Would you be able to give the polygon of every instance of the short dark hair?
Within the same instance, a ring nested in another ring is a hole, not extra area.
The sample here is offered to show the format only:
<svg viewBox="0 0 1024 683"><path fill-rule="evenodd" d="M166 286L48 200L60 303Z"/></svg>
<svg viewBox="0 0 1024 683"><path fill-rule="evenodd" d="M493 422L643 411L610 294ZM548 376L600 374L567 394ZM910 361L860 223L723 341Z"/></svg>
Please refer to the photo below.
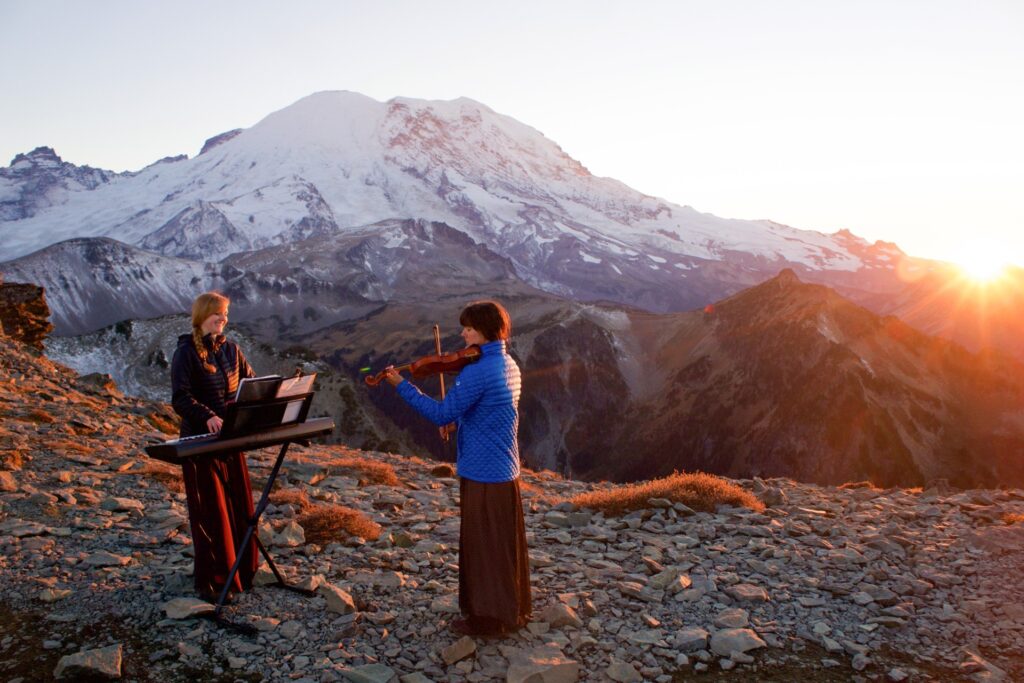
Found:
<svg viewBox="0 0 1024 683"><path fill-rule="evenodd" d="M489 300L471 302L461 312L459 322L465 327L470 327L478 331L489 341L507 340L511 333L511 321L508 313L502 305L495 301Z"/></svg>

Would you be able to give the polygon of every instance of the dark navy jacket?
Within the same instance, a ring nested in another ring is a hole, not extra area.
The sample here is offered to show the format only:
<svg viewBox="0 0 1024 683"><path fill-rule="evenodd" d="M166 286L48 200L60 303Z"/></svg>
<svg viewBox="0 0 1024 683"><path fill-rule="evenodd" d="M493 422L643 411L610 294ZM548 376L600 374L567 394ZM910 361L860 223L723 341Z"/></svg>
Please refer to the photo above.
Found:
<svg viewBox="0 0 1024 683"><path fill-rule="evenodd" d="M495 341L481 345L482 357L462 370L442 403L422 394L411 382L403 381L397 387L398 394L423 416L439 426L454 422L458 423L457 442L458 448L457 471L459 476L478 482L493 483L515 480L520 474L517 434L519 418L518 408L521 386L520 369L506 352L504 341Z"/></svg>
<svg viewBox="0 0 1024 683"><path fill-rule="evenodd" d="M215 415L223 418L226 412L226 401L233 396L241 379L256 376L237 344L220 335L206 335L203 340L208 352L208 361L218 369L211 374L204 368L191 334L179 336L171 367L172 391L172 404L175 411L182 417L181 436L208 433L207 420Z"/></svg>

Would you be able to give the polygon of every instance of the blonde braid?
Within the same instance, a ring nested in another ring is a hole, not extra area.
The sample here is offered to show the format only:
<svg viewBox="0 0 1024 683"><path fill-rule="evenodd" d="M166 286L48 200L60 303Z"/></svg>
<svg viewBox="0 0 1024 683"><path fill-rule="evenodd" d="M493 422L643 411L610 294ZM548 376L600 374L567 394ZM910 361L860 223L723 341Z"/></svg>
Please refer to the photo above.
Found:
<svg viewBox="0 0 1024 683"><path fill-rule="evenodd" d="M201 329L197 327L193 327L192 337L198 354L204 368L209 373L214 373L217 369L214 365L209 362L209 357L208 352L203 341L203 335Z"/></svg>

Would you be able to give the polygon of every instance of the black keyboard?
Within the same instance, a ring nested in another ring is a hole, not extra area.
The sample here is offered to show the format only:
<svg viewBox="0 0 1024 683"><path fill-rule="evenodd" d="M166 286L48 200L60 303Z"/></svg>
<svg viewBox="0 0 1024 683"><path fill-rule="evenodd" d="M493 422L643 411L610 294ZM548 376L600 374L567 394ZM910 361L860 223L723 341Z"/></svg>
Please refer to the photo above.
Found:
<svg viewBox="0 0 1024 683"><path fill-rule="evenodd" d="M252 450L292 442L299 442L327 434L334 430L333 418L323 417L311 419L301 423L290 424L253 433L224 437L223 432L186 437L144 447L145 452L151 457L177 465L190 458L212 456L234 452Z"/></svg>
<svg viewBox="0 0 1024 683"><path fill-rule="evenodd" d="M202 434L194 435L184 437L180 437L177 439L164 442L167 445L178 444L192 441L200 439L205 439L212 436L216 436L216 433L206 433Z"/></svg>

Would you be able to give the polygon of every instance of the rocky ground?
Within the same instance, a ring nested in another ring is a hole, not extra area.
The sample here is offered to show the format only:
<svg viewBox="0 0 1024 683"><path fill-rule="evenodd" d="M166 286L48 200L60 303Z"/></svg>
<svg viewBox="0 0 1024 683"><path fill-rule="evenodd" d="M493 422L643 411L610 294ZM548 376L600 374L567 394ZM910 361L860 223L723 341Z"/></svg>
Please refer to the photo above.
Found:
<svg viewBox="0 0 1024 683"><path fill-rule="evenodd" d="M228 617L254 625L259 634L245 637L192 614L205 608L191 593L191 551L184 497L170 475L141 453L140 446L172 429L167 407L120 395L111 384L79 377L20 344L0 336L0 678L29 681L91 674L152 681L461 681L892 680L1024 680L1024 588L1018 580L1024 558L1024 523L1007 521L1024 514L1024 490L824 488L783 480L738 482L769 504L765 512L723 507L708 514L655 498L647 508L618 518L575 507L565 500L598 487L535 472L523 475L534 594L534 621L514 638L462 639L447 628L457 613L457 479L435 475L433 463L412 457L321 446L297 448L283 475L285 488L305 491L315 504L338 503L360 510L384 528L378 540L343 538L321 545L302 542L295 504L271 506L262 532L279 566L297 582L317 590L313 598L262 585L227 608ZM341 456L393 466L399 485L370 485L354 471L340 474L328 467ZM266 479L272 453L249 454L254 480Z"/></svg>

